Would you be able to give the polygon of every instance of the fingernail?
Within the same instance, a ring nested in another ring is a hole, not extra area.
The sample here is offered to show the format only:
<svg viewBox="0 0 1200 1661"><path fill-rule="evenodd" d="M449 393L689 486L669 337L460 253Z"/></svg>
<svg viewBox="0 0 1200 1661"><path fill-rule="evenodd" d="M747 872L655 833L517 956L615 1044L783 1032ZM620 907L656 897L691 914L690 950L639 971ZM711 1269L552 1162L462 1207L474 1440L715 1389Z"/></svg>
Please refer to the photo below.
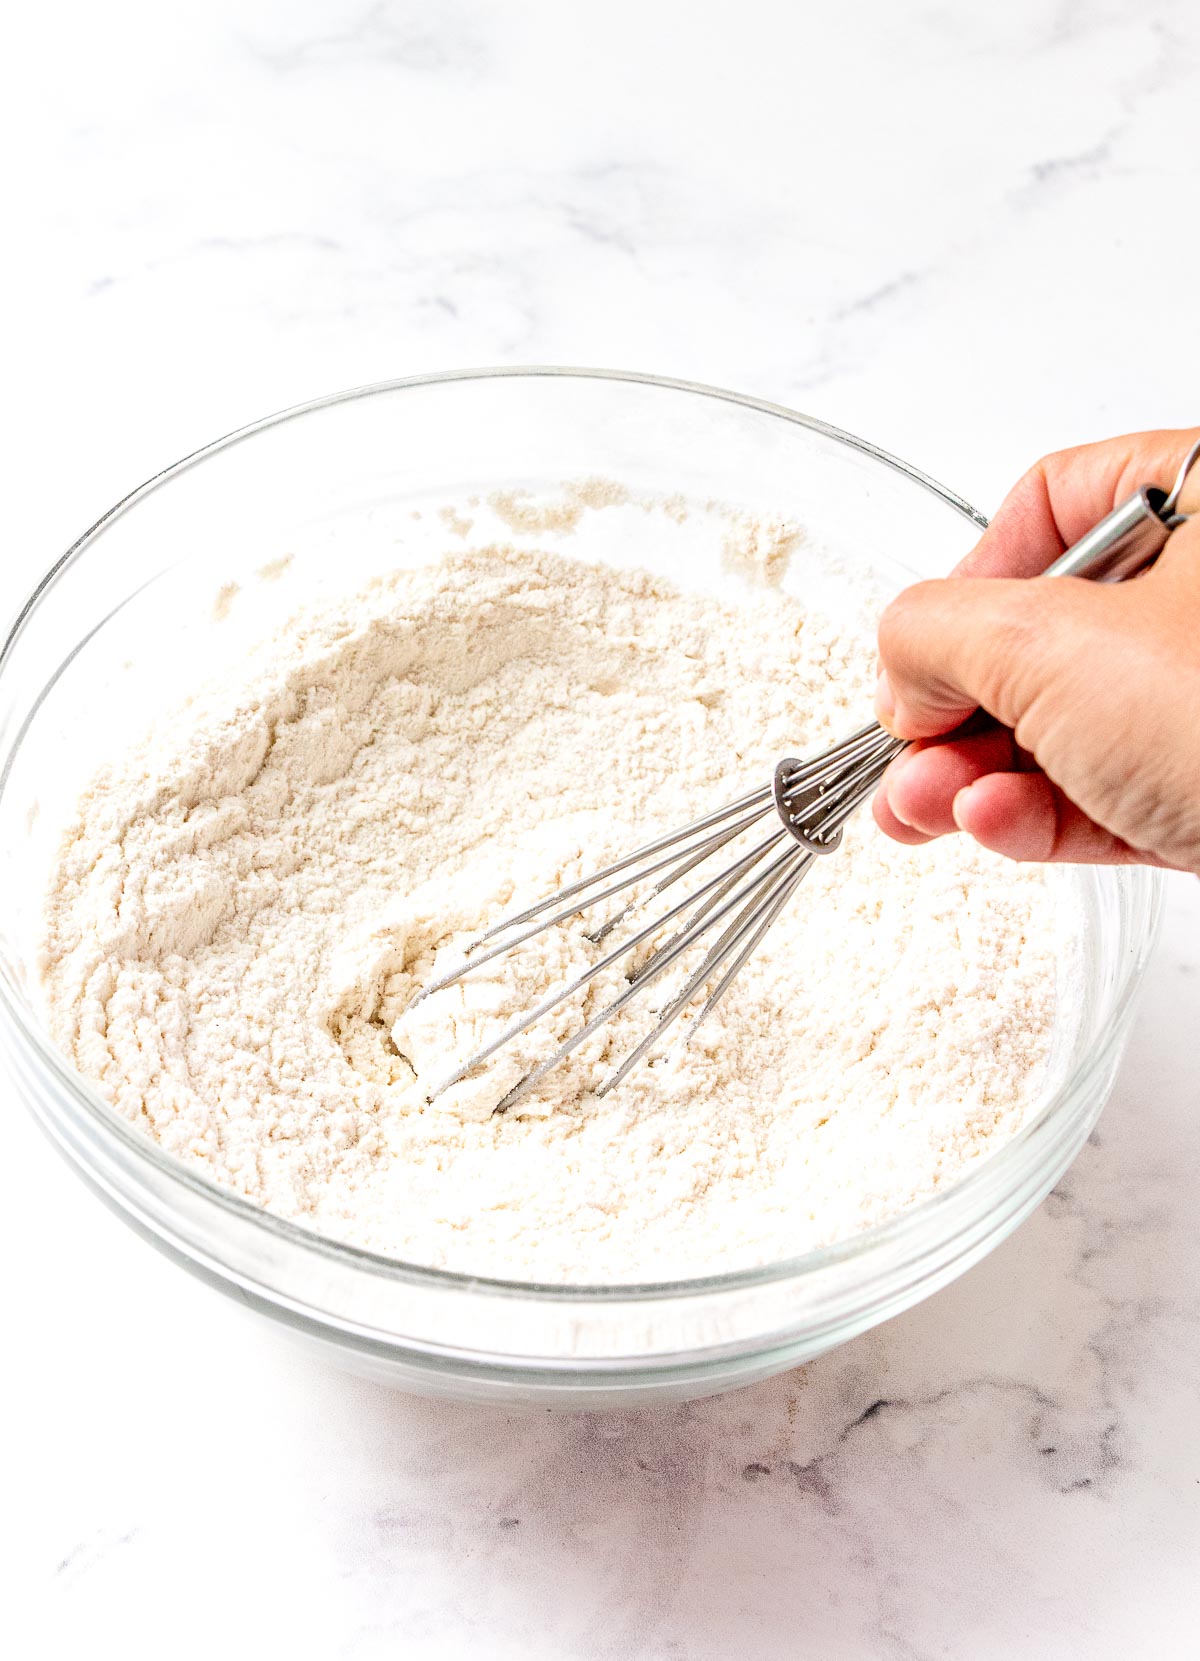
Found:
<svg viewBox="0 0 1200 1661"><path fill-rule="evenodd" d="M889 793L887 800L888 807L895 819L901 824L910 829L915 828L908 816L898 809Z"/></svg>
<svg viewBox="0 0 1200 1661"><path fill-rule="evenodd" d="M895 697L886 670L880 672L875 693L874 705L876 717L880 724L890 730L895 714Z"/></svg>
<svg viewBox="0 0 1200 1661"><path fill-rule="evenodd" d="M955 823L959 830L965 831L966 827L963 822L962 813L966 800L974 786L966 785L956 793L951 804L952 815Z"/></svg>
<svg viewBox="0 0 1200 1661"><path fill-rule="evenodd" d="M901 752L890 764L884 778L885 801L892 814L899 822L909 828L914 828L911 820L897 804L895 788L898 778L918 752L910 747Z"/></svg>

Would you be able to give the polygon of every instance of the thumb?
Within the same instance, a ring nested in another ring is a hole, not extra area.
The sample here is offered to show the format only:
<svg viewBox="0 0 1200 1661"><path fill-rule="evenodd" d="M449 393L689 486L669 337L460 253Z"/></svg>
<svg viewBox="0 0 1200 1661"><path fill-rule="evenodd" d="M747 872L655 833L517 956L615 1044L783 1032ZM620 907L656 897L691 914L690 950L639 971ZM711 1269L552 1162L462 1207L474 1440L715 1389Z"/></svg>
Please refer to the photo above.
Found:
<svg viewBox="0 0 1200 1661"><path fill-rule="evenodd" d="M1112 624L1108 606L1112 594L1100 585L1069 578L995 579L950 578L920 583L902 592L885 611L878 630L882 671L876 697L876 714L883 727L905 739L931 738L954 730L979 707L1013 730L1041 693L1054 683L1065 661L1079 663L1079 654L1090 652Z"/></svg>

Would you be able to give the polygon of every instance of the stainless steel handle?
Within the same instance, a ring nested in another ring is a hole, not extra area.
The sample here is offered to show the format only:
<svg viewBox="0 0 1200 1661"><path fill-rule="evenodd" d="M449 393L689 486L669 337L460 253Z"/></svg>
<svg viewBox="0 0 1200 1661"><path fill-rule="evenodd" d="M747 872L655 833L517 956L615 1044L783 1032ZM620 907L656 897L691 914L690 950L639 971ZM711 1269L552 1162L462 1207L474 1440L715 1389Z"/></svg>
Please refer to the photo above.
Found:
<svg viewBox="0 0 1200 1661"><path fill-rule="evenodd" d="M1186 454L1170 491L1145 486L1116 507L1047 569L1046 575L1080 577L1103 582L1119 582L1135 574L1154 562L1172 533L1187 516L1176 512L1181 488L1192 466L1200 459L1200 440Z"/></svg>
<svg viewBox="0 0 1200 1661"><path fill-rule="evenodd" d="M1047 576L1074 576L1102 582L1119 582L1137 573L1153 562L1171 535L1173 528L1159 516L1167 493L1155 488L1143 488L1115 508L1081 538L1046 570Z"/></svg>

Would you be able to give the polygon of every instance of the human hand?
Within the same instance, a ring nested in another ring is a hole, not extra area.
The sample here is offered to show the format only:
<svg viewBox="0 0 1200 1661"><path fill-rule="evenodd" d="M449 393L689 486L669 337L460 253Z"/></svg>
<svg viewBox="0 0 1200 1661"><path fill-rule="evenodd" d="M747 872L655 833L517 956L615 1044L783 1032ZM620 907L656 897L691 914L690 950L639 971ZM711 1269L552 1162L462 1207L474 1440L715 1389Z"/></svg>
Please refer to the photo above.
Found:
<svg viewBox="0 0 1200 1661"><path fill-rule="evenodd" d="M894 839L915 845L958 829L990 849L1019 860L1155 864L1200 872L1200 513L1174 532L1154 566L1138 579L1117 585L1039 576L1063 551L1143 483L1167 488L1200 429L1137 434L1054 454L1037 463L1008 495L985 535L950 578L917 584L897 597L880 620L877 718L897 736L919 740L890 767L874 800L875 821ZM1200 510L1199 467L1190 474L1179 507L1184 512Z"/></svg>

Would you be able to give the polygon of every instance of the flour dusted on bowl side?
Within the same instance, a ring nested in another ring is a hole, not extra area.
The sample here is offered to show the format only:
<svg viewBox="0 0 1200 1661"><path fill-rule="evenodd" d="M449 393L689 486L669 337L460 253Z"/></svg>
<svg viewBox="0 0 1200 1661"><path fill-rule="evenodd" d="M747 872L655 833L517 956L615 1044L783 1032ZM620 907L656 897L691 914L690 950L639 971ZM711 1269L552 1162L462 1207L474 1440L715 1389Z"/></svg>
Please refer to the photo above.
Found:
<svg viewBox="0 0 1200 1661"><path fill-rule="evenodd" d="M777 592L753 593L738 607L675 591L659 578L503 547L464 550L293 620L242 690L205 689L173 727L102 773L85 794L53 875L44 953L46 1003L55 1040L102 1096L164 1148L252 1201L333 1237L421 1264L512 1278L600 1283L691 1276L769 1262L848 1236L947 1184L1018 1130L1038 1092L1053 1030L1059 922L1041 871L1006 866L955 838L917 851L891 845L860 815L838 855L820 862L688 1051L663 1054L603 1100L593 1090L645 1030L655 999L638 1000L502 1117L491 1110L522 1073L626 984L614 968L477 1074L429 1104L428 1089L501 1024L604 955L575 920L411 1009L412 998L487 922L764 780L779 755L817 749L862 722L871 656L858 635Z"/></svg>

